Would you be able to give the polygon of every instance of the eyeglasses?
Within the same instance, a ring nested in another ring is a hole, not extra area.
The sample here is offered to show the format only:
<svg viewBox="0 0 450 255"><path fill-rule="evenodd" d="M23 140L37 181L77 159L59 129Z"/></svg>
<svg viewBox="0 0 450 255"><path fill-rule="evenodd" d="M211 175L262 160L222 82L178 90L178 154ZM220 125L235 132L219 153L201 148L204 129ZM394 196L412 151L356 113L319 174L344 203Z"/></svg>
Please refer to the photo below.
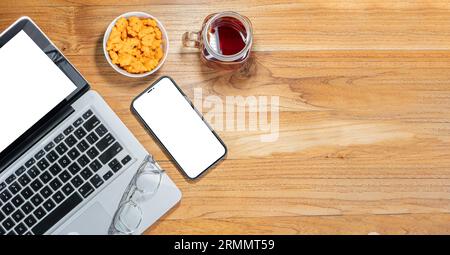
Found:
<svg viewBox="0 0 450 255"><path fill-rule="evenodd" d="M112 224L109 231L110 234L133 234L138 228L143 218L142 210L140 204L143 200L151 197L156 194L161 184L162 177L164 172L154 160L152 156L147 155L129 184L119 204L119 207L114 216Z"/></svg>

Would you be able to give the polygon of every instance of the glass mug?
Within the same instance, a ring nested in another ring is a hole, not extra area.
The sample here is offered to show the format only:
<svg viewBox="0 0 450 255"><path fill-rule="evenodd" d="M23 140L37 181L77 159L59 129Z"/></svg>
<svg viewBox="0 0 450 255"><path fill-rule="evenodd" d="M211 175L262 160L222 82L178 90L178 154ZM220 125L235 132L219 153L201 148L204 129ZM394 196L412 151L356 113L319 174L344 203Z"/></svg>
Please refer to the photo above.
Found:
<svg viewBox="0 0 450 255"><path fill-rule="evenodd" d="M252 27L250 20L246 17L235 12L227 11L213 14L206 17L203 23L202 28L199 32L187 32L183 34L183 45L186 47L192 47L200 49L201 53L201 59L208 67L227 69L237 69L243 66L249 59L253 40Z"/></svg>

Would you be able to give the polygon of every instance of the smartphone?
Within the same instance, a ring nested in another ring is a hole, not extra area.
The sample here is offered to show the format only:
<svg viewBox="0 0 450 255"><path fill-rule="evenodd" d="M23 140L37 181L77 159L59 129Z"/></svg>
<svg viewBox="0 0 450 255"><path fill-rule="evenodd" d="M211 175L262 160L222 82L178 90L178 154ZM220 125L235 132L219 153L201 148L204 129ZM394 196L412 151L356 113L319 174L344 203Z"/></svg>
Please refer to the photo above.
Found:
<svg viewBox="0 0 450 255"><path fill-rule="evenodd" d="M189 178L194 179L216 164L227 155L227 148L223 142L195 108L188 98L170 77L163 76L133 100L131 110L148 130L156 139L178 166Z"/></svg>

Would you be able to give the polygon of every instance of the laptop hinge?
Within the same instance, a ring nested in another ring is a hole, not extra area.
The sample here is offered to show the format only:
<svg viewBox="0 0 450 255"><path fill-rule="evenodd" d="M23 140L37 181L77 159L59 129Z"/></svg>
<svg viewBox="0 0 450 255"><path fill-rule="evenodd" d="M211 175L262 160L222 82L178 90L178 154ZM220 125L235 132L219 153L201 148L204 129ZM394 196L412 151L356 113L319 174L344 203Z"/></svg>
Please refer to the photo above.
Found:
<svg viewBox="0 0 450 255"><path fill-rule="evenodd" d="M45 136L59 125L63 121L70 115L75 111L70 105L68 105L62 109L59 113L54 115L47 123L46 125L43 125L29 136L23 143L16 147L16 149L12 151L6 156L4 161L0 163L0 173L12 164Z"/></svg>

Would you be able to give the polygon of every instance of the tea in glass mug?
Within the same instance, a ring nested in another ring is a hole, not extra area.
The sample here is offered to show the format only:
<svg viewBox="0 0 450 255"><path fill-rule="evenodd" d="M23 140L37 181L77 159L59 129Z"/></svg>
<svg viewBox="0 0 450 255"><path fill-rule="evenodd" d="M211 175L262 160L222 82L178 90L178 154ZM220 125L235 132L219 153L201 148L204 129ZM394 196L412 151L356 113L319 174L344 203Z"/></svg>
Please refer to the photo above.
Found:
<svg viewBox="0 0 450 255"><path fill-rule="evenodd" d="M250 20L246 17L234 12L229 11L212 14L206 17L203 23L202 28L199 32L186 32L183 36L183 45L186 47L194 47L200 49L202 61L210 67L228 69L237 69L243 66L249 59L253 40L252 27Z"/></svg>

